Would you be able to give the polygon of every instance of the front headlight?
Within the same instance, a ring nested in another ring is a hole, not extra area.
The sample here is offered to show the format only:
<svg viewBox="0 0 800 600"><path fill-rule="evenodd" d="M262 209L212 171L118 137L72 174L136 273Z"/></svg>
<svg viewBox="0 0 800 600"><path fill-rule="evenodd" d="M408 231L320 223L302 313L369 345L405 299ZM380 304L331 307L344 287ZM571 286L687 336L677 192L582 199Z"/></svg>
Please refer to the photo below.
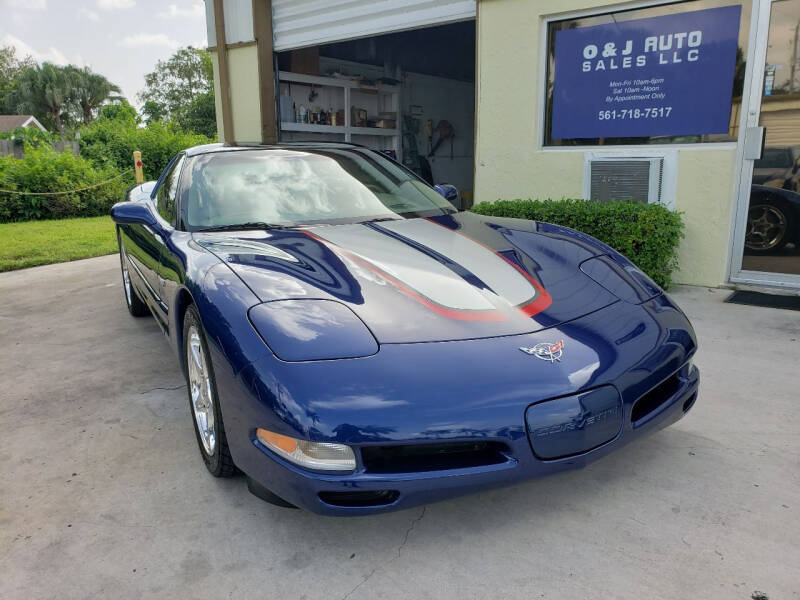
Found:
<svg viewBox="0 0 800 600"><path fill-rule="evenodd" d="M301 440L259 428L256 431L256 436L259 442L280 456L293 463L302 467L316 470L337 471L351 471L355 469L356 463L354 452L350 447L342 444Z"/></svg>
<svg viewBox="0 0 800 600"><path fill-rule="evenodd" d="M363 321L346 305L337 301L321 299L272 300L249 309L249 319L260 336L278 358L285 361L307 361L356 358L366 357L377 353L379 348L377 341Z"/></svg>

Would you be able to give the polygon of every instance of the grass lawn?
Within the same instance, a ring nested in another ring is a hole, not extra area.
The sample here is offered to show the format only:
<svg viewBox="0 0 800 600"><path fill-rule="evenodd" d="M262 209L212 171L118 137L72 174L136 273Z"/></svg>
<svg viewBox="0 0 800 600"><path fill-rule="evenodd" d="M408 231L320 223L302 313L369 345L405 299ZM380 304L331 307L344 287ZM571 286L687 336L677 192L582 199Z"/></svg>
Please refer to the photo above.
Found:
<svg viewBox="0 0 800 600"><path fill-rule="evenodd" d="M0 224L0 272L46 264L69 261L114 253L117 249L115 228L110 216Z"/></svg>

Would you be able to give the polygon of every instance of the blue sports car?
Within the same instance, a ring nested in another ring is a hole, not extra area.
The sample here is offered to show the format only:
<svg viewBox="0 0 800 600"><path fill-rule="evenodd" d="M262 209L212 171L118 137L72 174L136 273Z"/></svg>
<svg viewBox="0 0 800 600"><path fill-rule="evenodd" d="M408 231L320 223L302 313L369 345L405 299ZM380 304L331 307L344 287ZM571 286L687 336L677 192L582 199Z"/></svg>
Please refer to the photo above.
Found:
<svg viewBox="0 0 800 600"><path fill-rule="evenodd" d="M245 473L250 491L265 499L330 515L360 515L409 507L580 466L681 418L696 401L699 373L692 363L697 340L685 315L656 284L619 253L588 235L552 224L458 212L431 187L395 161L366 148L342 143L298 143L272 146L209 145L190 149L175 156L158 181L137 186L111 212L117 227L125 300L132 316L153 315L173 347L187 381L190 408L202 459L214 477Z"/></svg>

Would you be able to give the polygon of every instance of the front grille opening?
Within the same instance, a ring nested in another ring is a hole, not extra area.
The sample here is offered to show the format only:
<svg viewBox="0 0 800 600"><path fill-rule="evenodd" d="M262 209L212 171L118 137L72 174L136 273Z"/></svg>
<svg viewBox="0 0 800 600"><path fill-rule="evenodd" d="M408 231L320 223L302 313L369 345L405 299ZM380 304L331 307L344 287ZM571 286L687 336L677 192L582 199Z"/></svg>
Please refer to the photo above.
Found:
<svg viewBox="0 0 800 600"><path fill-rule="evenodd" d="M455 469L501 464L508 461L508 448L501 442L473 442L439 443L412 445L374 446L362 447L361 452L365 470L372 473L397 473L420 472Z"/></svg>
<svg viewBox="0 0 800 600"><path fill-rule="evenodd" d="M666 402L676 394L680 388L681 382L676 373L652 389L637 400L632 409L631 420L634 423L638 422L657 410Z"/></svg>
<svg viewBox="0 0 800 600"><path fill-rule="evenodd" d="M318 496L325 503L333 506L346 507L362 507L381 506L390 504L396 501L400 493L396 490L370 490L368 491L348 491L344 492L328 491L319 492Z"/></svg>
<svg viewBox="0 0 800 600"><path fill-rule="evenodd" d="M691 409L697 397L697 393L695 393L683 403L683 411L686 412Z"/></svg>

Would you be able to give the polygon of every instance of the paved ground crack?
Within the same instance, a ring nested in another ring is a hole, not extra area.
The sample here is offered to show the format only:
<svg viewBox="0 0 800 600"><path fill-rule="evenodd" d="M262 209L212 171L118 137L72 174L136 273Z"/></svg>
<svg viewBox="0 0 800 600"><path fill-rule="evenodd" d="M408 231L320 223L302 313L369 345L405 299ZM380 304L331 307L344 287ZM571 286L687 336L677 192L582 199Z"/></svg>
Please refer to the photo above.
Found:
<svg viewBox="0 0 800 600"><path fill-rule="evenodd" d="M140 396L157 390L176 390L185 387L185 384L183 384L173 387L156 387L140 392Z"/></svg>
<svg viewBox="0 0 800 600"><path fill-rule="evenodd" d="M343 596L341 600L345 600L348 598L374 575L377 570L377 567L372 569L372 570L364 579L348 592Z"/></svg>
<svg viewBox="0 0 800 600"><path fill-rule="evenodd" d="M419 515L419 516L413 519L406 531L402 541L397 550L397 556L388 561L384 566L387 566L396 560L400 558L402 549L406 544L409 538L411 532L424 517L426 512L426 508L424 505ZM374 567L367 576L363 579L353 588L342 597L341 600L346 600L362 586L374 576L379 567Z"/></svg>
<svg viewBox="0 0 800 600"><path fill-rule="evenodd" d="M423 506L420 514L417 518L412 521L404 536L403 540L397 550L397 557L399 558L401 554L402 549L406 544L408 540L409 536L411 532L420 521L424 518L426 511L426 506Z"/></svg>

